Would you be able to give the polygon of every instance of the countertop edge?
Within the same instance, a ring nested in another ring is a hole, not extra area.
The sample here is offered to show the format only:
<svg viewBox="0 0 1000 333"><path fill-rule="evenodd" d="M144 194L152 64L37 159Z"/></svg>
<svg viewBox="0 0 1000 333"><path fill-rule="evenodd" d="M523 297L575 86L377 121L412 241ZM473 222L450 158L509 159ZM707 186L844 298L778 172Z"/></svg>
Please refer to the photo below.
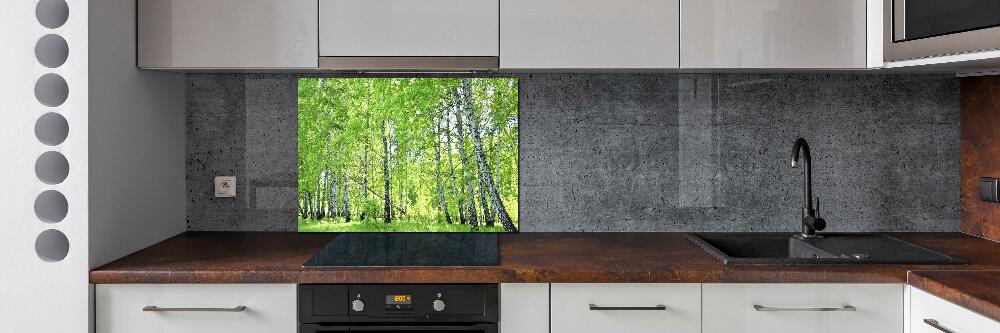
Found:
<svg viewBox="0 0 1000 333"><path fill-rule="evenodd" d="M977 291L967 290L970 288L962 288L946 281L942 281L940 277L950 276L956 279L967 281L962 286L981 286L982 281L973 277L969 279L962 275L969 275L988 274L996 276L996 280L1000 281L1000 270L961 271L955 270L931 270L925 271L917 270L908 272L907 277L907 284L949 302L996 321L1000 322L1000 303L995 301L1000 298L1000 289L994 289L991 294L983 294Z"/></svg>

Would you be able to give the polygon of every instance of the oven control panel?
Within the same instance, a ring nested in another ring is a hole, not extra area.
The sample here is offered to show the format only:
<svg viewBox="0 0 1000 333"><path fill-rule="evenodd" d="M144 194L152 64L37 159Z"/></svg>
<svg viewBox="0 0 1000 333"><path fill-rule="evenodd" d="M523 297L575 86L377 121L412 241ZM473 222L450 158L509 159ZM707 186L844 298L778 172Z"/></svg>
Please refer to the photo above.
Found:
<svg viewBox="0 0 1000 333"><path fill-rule="evenodd" d="M493 284L441 285L428 284L414 285L318 285L299 285L299 315L301 322L381 322L385 321L400 322L489 322L498 318L498 286Z"/></svg>
<svg viewBox="0 0 1000 333"><path fill-rule="evenodd" d="M408 312L413 311L412 296L413 295L396 294L392 295L385 295L385 311L390 312Z"/></svg>

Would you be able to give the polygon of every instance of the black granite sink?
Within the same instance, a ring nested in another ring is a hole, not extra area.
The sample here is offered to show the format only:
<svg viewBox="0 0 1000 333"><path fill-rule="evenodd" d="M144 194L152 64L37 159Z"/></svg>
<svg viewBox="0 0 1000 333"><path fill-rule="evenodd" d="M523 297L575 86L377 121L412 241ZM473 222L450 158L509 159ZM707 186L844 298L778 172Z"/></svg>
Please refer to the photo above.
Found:
<svg viewBox="0 0 1000 333"><path fill-rule="evenodd" d="M841 233L825 234L818 238L798 238L792 233L690 233L687 237L697 245L727 265L732 264L963 264L967 261L922 247L882 234Z"/></svg>

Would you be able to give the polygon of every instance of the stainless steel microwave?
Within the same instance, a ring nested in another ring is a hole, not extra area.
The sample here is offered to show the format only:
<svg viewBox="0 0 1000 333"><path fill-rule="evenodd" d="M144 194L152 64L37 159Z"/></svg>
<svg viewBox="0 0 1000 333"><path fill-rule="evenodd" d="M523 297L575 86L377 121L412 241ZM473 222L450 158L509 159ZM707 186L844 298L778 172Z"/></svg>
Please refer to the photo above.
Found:
<svg viewBox="0 0 1000 333"><path fill-rule="evenodd" d="M1000 0L884 0L884 53L886 61L898 61L965 53L1000 49Z"/></svg>

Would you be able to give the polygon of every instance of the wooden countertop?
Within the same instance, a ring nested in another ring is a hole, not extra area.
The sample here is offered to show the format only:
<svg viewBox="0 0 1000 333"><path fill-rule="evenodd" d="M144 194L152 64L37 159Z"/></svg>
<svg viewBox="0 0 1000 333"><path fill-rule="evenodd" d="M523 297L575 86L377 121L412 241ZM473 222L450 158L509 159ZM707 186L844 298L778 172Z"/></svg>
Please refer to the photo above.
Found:
<svg viewBox="0 0 1000 333"><path fill-rule="evenodd" d="M911 285L943 299L981 314L994 320L1000 321L1000 270L968 271L942 270L938 271L909 271L907 282Z"/></svg>
<svg viewBox="0 0 1000 333"><path fill-rule="evenodd" d="M1000 243L959 233L892 233L894 237L967 260L968 265L761 265L727 266L687 240L684 233L525 233L500 235L500 266L491 267L302 267L303 263L336 235L281 232L186 232L96 269L90 273L90 282L97 284L122 283L438 283L569 282L732 283L906 283L1000 321Z"/></svg>
<svg viewBox="0 0 1000 333"><path fill-rule="evenodd" d="M968 260L968 265L780 265L726 266L687 240L683 233L525 233L500 235L500 266L490 267L301 267L303 263L328 242L335 234L304 234L285 232L186 232L96 269L90 273L90 281L97 284L110 283L489 283L512 282L659 282L663 283L774 282L784 283L831 282L905 283L909 270L1000 270L1000 244L960 233L893 233L895 237Z"/></svg>

